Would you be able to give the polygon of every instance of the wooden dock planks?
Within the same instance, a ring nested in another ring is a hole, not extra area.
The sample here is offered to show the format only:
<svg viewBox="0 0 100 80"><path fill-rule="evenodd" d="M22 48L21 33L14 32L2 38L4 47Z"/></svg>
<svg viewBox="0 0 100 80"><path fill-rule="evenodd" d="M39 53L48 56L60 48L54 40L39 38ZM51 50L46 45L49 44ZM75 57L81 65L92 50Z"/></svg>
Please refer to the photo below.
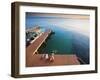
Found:
<svg viewBox="0 0 100 80"><path fill-rule="evenodd" d="M75 55L60 55L56 54L54 57L54 59L55 57L54 62L51 62L47 61L44 59L41 60L41 58L42 54L36 54L31 58L31 62L28 62L26 66L29 67L43 66L53 66L66 65L76 65L80 64L78 60L77 61L77 56Z"/></svg>
<svg viewBox="0 0 100 80"><path fill-rule="evenodd" d="M51 30L47 29L49 30L45 30L47 31L41 34L43 35L39 36L39 38L38 38L31 44L26 48L26 64L31 61L31 59L35 53L43 43L47 38L51 32Z"/></svg>
<svg viewBox="0 0 100 80"><path fill-rule="evenodd" d="M38 38L31 44L26 48L26 67L42 66L52 66L56 65L54 66L59 65L75 65L80 64L78 60L76 55L66 55L68 54L64 55L59 55L57 54L54 56L55 58L54 62L50 63L52 62L48 62L44 60L42 60L40 59L42 54L35 54L35 53L47 38L51 32L51 30L47 30L46 32L42 33L42 35L38 37L40 38Z"/></svg>

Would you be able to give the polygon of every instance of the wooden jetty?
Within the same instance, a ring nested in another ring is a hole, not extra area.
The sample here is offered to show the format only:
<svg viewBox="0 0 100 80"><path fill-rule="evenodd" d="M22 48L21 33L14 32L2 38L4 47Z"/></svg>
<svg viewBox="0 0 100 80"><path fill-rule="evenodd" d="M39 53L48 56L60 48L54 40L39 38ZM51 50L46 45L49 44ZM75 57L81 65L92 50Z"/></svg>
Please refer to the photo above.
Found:
<svg viewBox="0 0 100 80"><path fill-rule="evenodd" d="M59 65L72 65L76 64L74 65L80 64L78 60L76 55L57 55L59 54L54 55L55 59L53 63L49 63L44 60L42 60L40 59L42 54L36 54L41 45L44 43L47 38L51 33L51 30L49 29L47 30L43 33L35 40L34 41L34 42L29 45L26 49L26 67L42 66L46 66Z"/></svg>
<svg viewBox="0 0 100 80"><path fill-rule="evenodd" d="M35 54L31 59L31 61L26 64L26 67L30 67L43 66L55 66L68 65L79 65L80 64L78 60L77 61L77 56L75 55L57 55L59 54L54 55L54 59L55 57L54 62L49 62L44 59L41 60L41 58L42 54Z"/></svg>
<svg viewBox="0 0 100 80"><path fill-rule="evenodd" d="M37 51L40 47L45 41L50 34L51 32L51 30L49 29L47 30L43 33L42 34L42 35L38 37L35 41L26 48L26 64L32 60L30 59L32 59L34 54L38 52Z"/></svg>

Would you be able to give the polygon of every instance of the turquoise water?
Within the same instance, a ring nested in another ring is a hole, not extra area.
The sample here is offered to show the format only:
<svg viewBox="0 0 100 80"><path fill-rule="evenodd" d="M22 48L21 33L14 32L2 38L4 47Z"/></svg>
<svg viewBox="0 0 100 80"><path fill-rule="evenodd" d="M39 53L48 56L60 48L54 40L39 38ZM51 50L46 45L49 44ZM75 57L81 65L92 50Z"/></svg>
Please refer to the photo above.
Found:
<svg viewBox="0 0 100 80"><path fill-rule="evenodd" d="M42 49L43 52L50 53L54 50L58 51L57 52L57 53L66 54L73 54L72 45L72 36L71 32L65 29L60 26L56 26L55 24L50 24L52 23L47 20L51 19L50 20L54 19L50 17L51 18L47 17L27 17L26 21L27 19L26 24L26 28L28 28L33 27L37 25L43 28L42 29L43 33L45 30L46 29L50 29L54 32L56 33L52 35L51 34L50 39L48 39L47 43L46 41L46 46L43 48ZM55 21L57 20L58 22L58 17Z"/></svg>
<svg viewBox="0 0 100 80"><path fill-rule="evenodd" d="M41 32L45 32L46 31L45 28L41 28Z"/></svg>
<svg viewBox="0 0 100 80"><path fill-rule="evenodd" d="M47 41L46 44L45 49L44 47L42 51L49 53L53 51L54 50L58 51L57 52L58 55L59 53L62 54L73 54L72 45L72 33L71 35L70 31L65 30L59 27L59 28L56 26L52 26L52 29L50 30L54 30L52 31L56 33L54 34L52 34Z"/></svg>
<svg viewBox="0 0 100 80"><path fill-rule="evenodd" d="M56 24L61 24L63 21L66 25L68 23L65 21L74 22L76 21L77 23L78 21L82 23L83 21L83 23L87 21L82 20L78 20L64 19L51 17L47 17L33 16L27 16L26 14L26 28L30 28L33 27L37 25L41 27L42 27L43 32L46 30L44 29L48 29L48 28L52 30L52 31L56 33L54 34L52 34L49 38L44 45L46 46L42 46L41 49L42 52L50 53L54 50L58 51L57 52L57 54L75 54L82 59L88 64L89 64L89 37L83 35L73 31L71 31L62 27L62 26L66 27L70 27L68 26L62 25L58 25Z"/></svg>

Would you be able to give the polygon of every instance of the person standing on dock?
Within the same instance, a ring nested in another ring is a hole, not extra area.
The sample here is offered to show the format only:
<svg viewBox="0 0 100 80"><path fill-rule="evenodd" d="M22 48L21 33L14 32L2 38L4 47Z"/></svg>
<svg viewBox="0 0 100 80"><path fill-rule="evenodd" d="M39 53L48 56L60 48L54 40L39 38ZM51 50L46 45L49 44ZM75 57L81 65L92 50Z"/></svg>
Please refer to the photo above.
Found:
<svg viewBox="0 0 100 80"><path fill-rule="evenodd" d="M42 54L41 59L44 59L46 54Z"/></svg>
<svg viewBox="0 0 100 80"><path fill-rule="evenodd" d="M49 58L48 54L46 54L45 57L46 60L50 59Z"/></svg>

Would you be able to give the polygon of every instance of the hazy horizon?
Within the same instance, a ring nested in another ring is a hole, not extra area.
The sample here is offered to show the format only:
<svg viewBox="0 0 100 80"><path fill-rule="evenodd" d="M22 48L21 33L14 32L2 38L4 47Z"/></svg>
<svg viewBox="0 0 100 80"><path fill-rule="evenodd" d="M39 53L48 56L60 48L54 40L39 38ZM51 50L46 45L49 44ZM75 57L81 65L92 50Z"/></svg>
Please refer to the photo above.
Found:
<svg viewBox="0 0 100 80"><path fill-rule="evenodd" d="M30 24L34 26L27 26L30 27L34 27L36 25L42 26L46 26L46 24L50 25L54 25L65 29L68 30L74 31L89 37L89 25L90 27L89 20L89 15L78 15L74 14L76 15L72 14L71 15L69 14L64 15L66 14L62 15L64 14L56 14L42 13L32 13L28 12L27 14L26 12L26 18L29 19L27 18L32 18L33 19L33 23ZM30 25L28 24L26 23L26 25Z"/></svg>

